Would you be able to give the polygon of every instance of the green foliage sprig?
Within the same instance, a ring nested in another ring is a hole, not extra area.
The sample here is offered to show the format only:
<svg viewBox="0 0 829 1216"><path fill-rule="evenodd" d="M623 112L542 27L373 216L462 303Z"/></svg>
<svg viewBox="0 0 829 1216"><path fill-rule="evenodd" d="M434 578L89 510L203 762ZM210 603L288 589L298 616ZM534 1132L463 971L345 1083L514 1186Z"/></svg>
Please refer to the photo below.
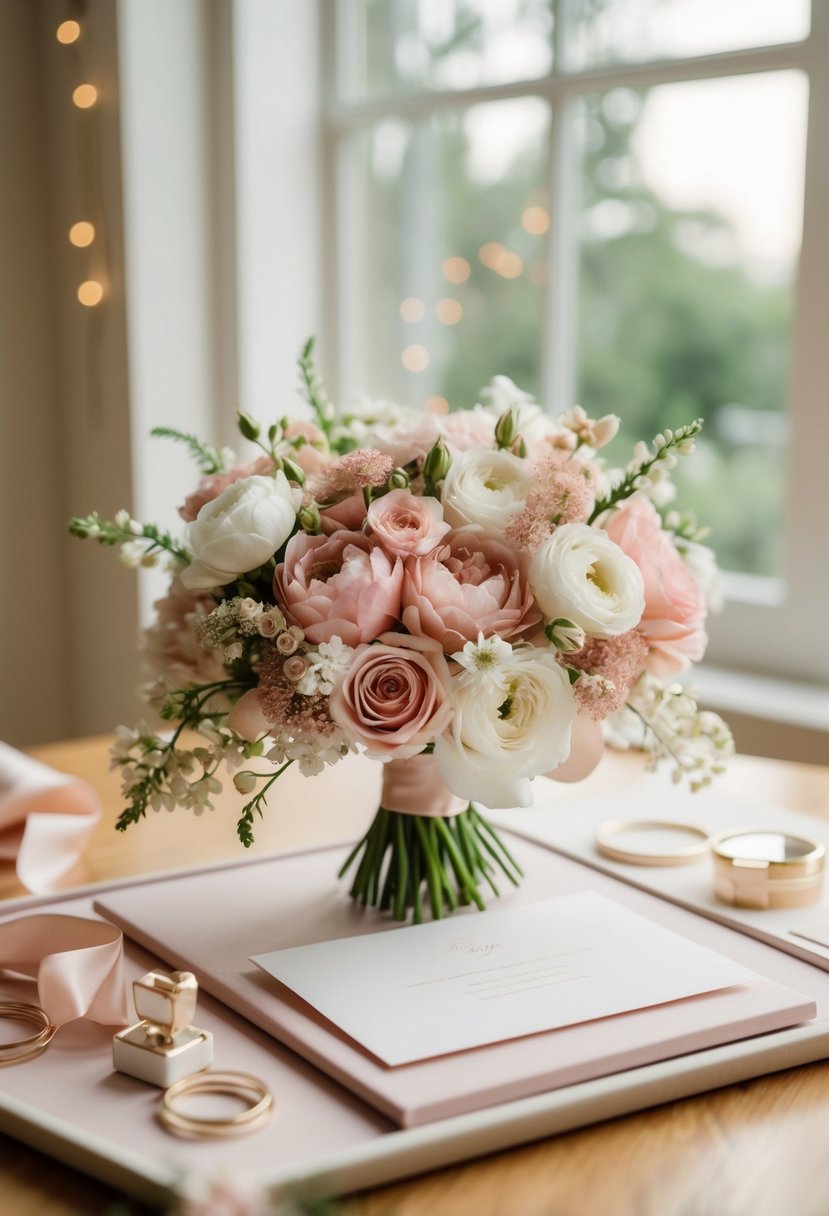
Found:
<svg viewBox="0 0 829 1216"><path fill-rule="evenodd" d="M677 457L693 452L693 439L702 429L702 419L698 419L675 431L668 430L657 435L653 442L653 452L646 450L647 454L631 463L619 483L605 496L597 501L586 523L591 524L604 512L612 509L635 492L646 487L660 478L662 474L675 466Z"/></svg>
<svg viewBox="0 0 829 1216"><path fill-rule="evenodd" d="M150 433L154 437L167 438L186 445L204 475L220 474L226 471L226 463L225 458L221 450L200 440L197 436L166 426L159 426L152 429Z"/></svg>
<svg viewBox="0 0 829 1216"><path fill-rule="evenodd" d="M71 518L68 528L70 534L82 539L93 538L103 545L114 546L132 542L147 542L146 554L150 555L163 550L183 563L190 563L190 554L176 542L170 533L161 530L154 524L138 524L134 521L124 522L104 520L96 511L87 516Z"/></svg>

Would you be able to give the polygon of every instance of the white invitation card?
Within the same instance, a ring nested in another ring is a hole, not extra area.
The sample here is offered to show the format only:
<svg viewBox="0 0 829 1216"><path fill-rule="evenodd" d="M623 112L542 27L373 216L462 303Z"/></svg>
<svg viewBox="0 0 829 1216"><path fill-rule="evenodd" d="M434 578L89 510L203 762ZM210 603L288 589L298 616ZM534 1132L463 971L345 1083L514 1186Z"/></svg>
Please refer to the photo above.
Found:
<svg viewBox="0 0 829 1216"><path fill-rule="evenodd" d="M251 959L387 1065L396 1066L658 1005L759 980L754 972L657 924L600 895L586 892L526 905L255 955Z"/></svg>

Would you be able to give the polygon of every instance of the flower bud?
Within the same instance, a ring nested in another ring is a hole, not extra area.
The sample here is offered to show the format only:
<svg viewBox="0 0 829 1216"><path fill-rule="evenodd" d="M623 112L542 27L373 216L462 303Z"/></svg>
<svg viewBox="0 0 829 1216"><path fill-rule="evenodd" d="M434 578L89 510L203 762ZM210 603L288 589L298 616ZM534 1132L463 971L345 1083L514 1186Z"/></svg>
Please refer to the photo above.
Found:
<svg viewBox="0 0 829 1216"><path fill-rule="evenodd" d="M435 443L426 456L423 469L424 477L427 483L434 485L443 480L451 467L452 458L441 436Z"/></svg>
<svg viewBox="0 0 829 1216"><path fill-rule="evenodd" d="M298 521L301 528L307 533L316 535L321 533L321 515L316 503L312 502L302 507L298 514Z"/></svg>
<svg viewBox="0 0 829 1216"><path fill-rule="evenodd" d="M546 625L544 632L550 644L564 654L573 653L582 649L585 644L586 636L583 628L567 618L557 618Z"/></svg>
<svg viewBox="0 0 829 1216"><path fill-rule="evenodd" d="M510 406L499 418L495 427L495 438L498 449L510 450L518 437L518 421L517 412L514 406Z"/></svg>
<svg viewBox="0 0 829 1216"><path fill-rule="evenodd" d="M237 791L241 794L246 795L252 793L256 786L257 780L256 774L250 770L242 770L233 777L233 783Z"/></svg>
<svg viewBox="0 0 829 1216"><path fill-rule="evenodd" d="M405 469L398 467L393 470L387 482L390 490L401 489L409 489L411 483L411 479Z"/></svg>
<svg viewBox="0 0 829 1216"><path fill-rule="evenodd" d="M237 426L243 437L251 441L258 440L260 433L260 426L256 421L242 411L237 411Z"/></svg>
<svg viewBox="0 0 829 1216"><path fill-rule="evenodd" d="M620 418L612 413L604 416L595 423L593 429L593 442L592 446L597 450L607 445L615 436L619 430L620 422Z"/></svg>
<svg viewBox="0 0 829 1216"><path fill-rule="evenodd" d="M303 487L306 481L306 475L299 465L288 458L283 457L281 461L281 465L284 472L289 481Z"/></svg>

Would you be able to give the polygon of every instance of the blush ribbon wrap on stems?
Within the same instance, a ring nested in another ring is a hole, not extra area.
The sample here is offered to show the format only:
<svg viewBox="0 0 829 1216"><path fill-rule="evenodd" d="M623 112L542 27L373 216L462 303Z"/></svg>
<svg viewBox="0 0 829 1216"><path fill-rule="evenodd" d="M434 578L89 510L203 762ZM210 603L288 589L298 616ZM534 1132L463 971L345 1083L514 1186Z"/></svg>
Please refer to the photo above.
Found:
<svg viewBox="0 0 829 1216"><path fill-rule="evenodd" d="M35 914L0 923L0 973L7 973L10 978L36 978L40 1005L53 1026L60 1026L79 1018L87 1018L104 1025L124 1025L129 1020L123 969L123 934L108 922L57 914Z"/></svg>
<svg viewBox="0 0 829 1216"><path fill-rule="evenodd" d="M100 817L100 804L94 791L83 782L53 770L0 741L0 861L14 861L17 875L22 885L34 893L43 894L60 888L79 859L90 835Z"/></svg>
<svg viewBox="0 0 829 1216"><path fill-rule="evenodd" d="M434 756L427 753L420 753L409 759L389 761L383 765L383 780L380 804L385 810L411 815L446 818L452 817L466 810L468 802L452 793L443 782Z"/></svg>

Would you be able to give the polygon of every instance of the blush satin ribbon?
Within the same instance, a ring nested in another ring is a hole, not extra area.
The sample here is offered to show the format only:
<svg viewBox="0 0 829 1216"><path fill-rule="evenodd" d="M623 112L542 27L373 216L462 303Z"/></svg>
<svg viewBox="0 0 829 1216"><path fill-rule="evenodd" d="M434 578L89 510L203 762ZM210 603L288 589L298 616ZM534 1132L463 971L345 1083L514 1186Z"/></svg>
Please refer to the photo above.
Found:
<svg viewBox="0 0 829 1216"><path fill-rule="evenodd" d="M383 781L380 805L386 810L427 817L449 818L467 809L468 801L454 795L442 782L434 756L427 753L420 753L409 759L389 761L383 765Z"/></svg>
<svg viewBox="0 0 829 1216"><path fill-rule="evenodd" d="M0 860L14 860L19 881L29 890L39 894L59 889L77 862L101 814L98 798L92 789L81 781L53 770L7 745L0 742Z"/></svg>
<svg viewBox="0 0 829 1216"><path fill-rule="evenodd" d="M0 973L5 972L11 977L37 979L39 1004L53 1025L59 1026L79 1018L87 1018L105 1025L123 1025L129 1020L123 971L123 936L119 930L107 922L59 914L38 914L0 923Z"/></svg>

